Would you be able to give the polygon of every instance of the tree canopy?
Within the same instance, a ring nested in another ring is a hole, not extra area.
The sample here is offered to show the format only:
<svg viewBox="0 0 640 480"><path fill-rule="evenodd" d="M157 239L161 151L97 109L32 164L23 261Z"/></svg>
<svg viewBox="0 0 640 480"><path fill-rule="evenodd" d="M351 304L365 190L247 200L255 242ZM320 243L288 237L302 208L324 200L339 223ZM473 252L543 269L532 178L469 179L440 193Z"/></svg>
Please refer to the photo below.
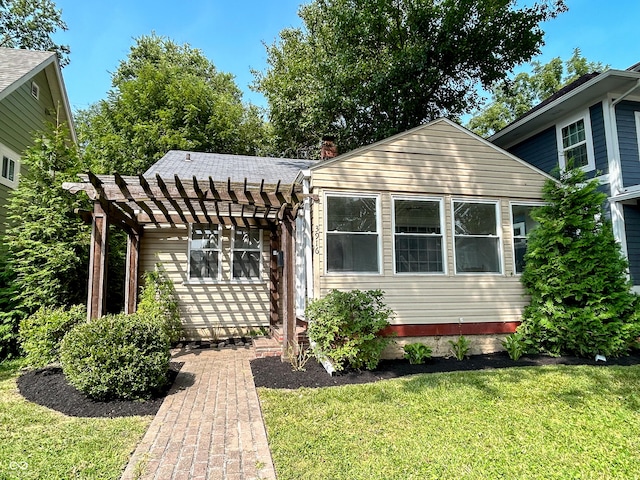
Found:
<svg viewBox="0 0 640 480"><path fill-rule="evenodd" d="M112 75L112 88L107 98L78 113L77 118L78 135L86 158L95 172L130 174L142 173L169 150L176 149L251 155L262 153L266 147L267 132L258 107L243 104L242 95L231 74L219 72L200 50L192 48L188 44L178 45L169 39L152 34L138 38L127 57Z"/></svg>
<svg viewBox="0 0 640 480"><path fill-rule="evenodd" d="M504 79L509 71L538 54L543 43L543 32L539 25L566 9L563 1L543 1L528 7L518 7L515 0L315 0L299 9L305 28L283 29L277 42L267 46L268 67L265 73L255 72L254 88L266 96L270 109L270 118L280 153L292 155L313 147L324 133L336 135L342 148L350 149L373 142L441 116L456 117L478 106L479 98L476 92L477 83L487 88Z"/></svg>
<svg viewBox="0 0 640 480"><path fill-rule="evenodd" d="M508 79L500 83L492 89L490 103L469 120L467 127L479 135L487 137L500 130L535 106L549 97L565 86L569 84L586 74L605 70L608 67L598 62L592 62L583 57L580 50L576 48L571 58L563 62L560 57L556 57L545 64L536 61L532 63L532 73L523 72L518 74L512 79Z"/></svg>
<svg viewBox="0 0 640 480"><path fill-rule="evenodd" d="M61 12L52 0L0 0L0 47L52 51L57 53L61 66L65 66L70 62L68 57L70 50L68 46L55 43L52 38L52 34L59 30L67 31L67 24L63 21Z"/></svg>

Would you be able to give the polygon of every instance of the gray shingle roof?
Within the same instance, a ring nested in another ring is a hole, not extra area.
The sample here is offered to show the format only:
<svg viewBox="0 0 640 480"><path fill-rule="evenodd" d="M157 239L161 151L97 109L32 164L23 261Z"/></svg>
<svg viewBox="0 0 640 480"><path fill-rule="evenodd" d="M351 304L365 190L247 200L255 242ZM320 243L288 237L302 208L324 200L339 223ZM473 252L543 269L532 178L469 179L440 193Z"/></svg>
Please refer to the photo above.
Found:
<svg viewBox="0 0 640 480"><path fill-rule="evenodd" d="M215 180L226 180L230 177L233 182L243 182L246 177L248 183L259 184L263 179L266 184L274 184L280 181L284 183L293 183L300 170L306 169L317 162L313 160L261 157L179 151L172 150L167 153L144 173L144 177L154 177L157 173L164 179L171 179L176 175L182 179L189 179L194 176L199 179L206 179L211 176ZM188 153L191 160L186 160Z"/></svg>
<svg viewBox="0 0 640 480"><path fill-rule="evenodd" d="M5 48L0 48L0 93L22 79L35 69L44 64L50 63L55 57L55 53L51 52L35 51L19 49Z"/></svg>

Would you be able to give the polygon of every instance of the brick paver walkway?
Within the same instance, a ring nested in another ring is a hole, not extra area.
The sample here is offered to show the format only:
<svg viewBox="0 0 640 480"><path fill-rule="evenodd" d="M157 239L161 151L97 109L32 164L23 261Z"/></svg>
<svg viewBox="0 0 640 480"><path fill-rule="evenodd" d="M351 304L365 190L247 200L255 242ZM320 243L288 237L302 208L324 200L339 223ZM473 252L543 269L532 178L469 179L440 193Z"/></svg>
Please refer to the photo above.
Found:
<svg viewBox="0 0 640 480"><path fill-rule="evenodd" d="M142 479L175 480L181 479L204 480L248 480L257 479L272 480L276 478L249 362L255 355L250 347L236 349L182 351L174 354L172 361L185 362L170 393L165 399L149 428L133 455L123 475L122 480Z"/></svg>

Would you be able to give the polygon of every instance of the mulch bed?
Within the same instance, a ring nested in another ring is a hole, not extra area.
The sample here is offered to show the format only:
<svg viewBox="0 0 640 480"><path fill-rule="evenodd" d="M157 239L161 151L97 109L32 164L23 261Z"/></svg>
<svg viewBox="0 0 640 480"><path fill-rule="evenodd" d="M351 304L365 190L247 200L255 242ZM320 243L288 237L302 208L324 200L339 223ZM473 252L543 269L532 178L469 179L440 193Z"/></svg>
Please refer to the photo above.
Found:
<svg viewBox="0 0 640 480"><path fill-rule="evenodd" d="M155 415L172 385L183 363L171 362L169 373L169 381L166 387L153 398L144 401L136 400L131 401L125 400L97 401L89 398L68 383L61 369L57 367L49 367L28 371L19 376L17 380L18 388L23 397L30 401L70 416L79 417L113 417Z"/></svg>
<svg viewBox="0 0 640 480"><path fill-rule="evenodd" d="M640 364L640 356L636 355L609 359L605 362L573 357L525 356L515 363L506 353L501 353L472 356L462 361L452 358L434 358L421 365L412 365L406 360L382 360L377 369L372 371L348 371L330 376L321 364L312 359L305 365L305 371L293 371L290 364L281 361L280 357L271 357L256 359L250 362L256 387L291 389L306 387L314 388L367 383L422 373L479 370L497 368L551 365L596 365L600 366L617 365L626 366ZM144 401L128 401L124 400L96 401L88 398L68 383L60 368L52 367L28 371L17 378L19 392L28 400L70 416L81 417L115 417L145 415L155 415L174 382L182 363L171 362L169 384L154 398ZM194 348L205 348L208 346L198 345Z"/></svg>
<svg viewBox="0 0 640 480"><path fill-rule="evenodd" d="M568 356L554 357L539 355L522 357L516 362L510 359L506 352L492 354L475 355L460 361L454 358L433 358L420 365L411 365L407 360L382 360L375 371L349 371L329 376L323 366L312 359L305 366L305 371L293 371L290 364L281 361L280 357L271 357L255 359L251 363L254 380L257 387L281 389L294 389L302 387L313 388L366 383L423 373L451 372L527 366L560 365L596 365L600 366L617 365L626 366L640 364L640 356L635 355L609 359L605 362Z"/></svg>

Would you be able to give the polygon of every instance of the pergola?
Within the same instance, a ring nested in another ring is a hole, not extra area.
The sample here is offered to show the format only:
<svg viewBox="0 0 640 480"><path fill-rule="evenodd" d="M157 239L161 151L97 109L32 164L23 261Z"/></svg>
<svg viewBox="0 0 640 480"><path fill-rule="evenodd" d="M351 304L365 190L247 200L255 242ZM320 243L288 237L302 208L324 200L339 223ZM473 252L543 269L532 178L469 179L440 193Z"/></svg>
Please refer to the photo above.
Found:
<svg viewBox="0 0 640 480"><path fill-rule="evenodd" d="M78 211L83 219L92 225L87 308L89 318L101 317L105 311L108 251L107 246L109 225L115 225L127 233L127 244L125 292L125 313L133 313L136 309L139 272L139 252L141 238L146 228L167 228L195 223L219 225L231 225L270 230L270 251L281 251L283 260L279 265L278 256L270 255L271 288L270 295L271 325L282 321L284 350L296 342L295 327L294 232L296 215L304 197L301 184L268 184L263 180L258 184L245 181L222 180L211 178L171 178L111 175L106 176L89 173L80 177L81 182L64 183L63 188L73 193L84 191L93 202L93 211Z"/></svg>

